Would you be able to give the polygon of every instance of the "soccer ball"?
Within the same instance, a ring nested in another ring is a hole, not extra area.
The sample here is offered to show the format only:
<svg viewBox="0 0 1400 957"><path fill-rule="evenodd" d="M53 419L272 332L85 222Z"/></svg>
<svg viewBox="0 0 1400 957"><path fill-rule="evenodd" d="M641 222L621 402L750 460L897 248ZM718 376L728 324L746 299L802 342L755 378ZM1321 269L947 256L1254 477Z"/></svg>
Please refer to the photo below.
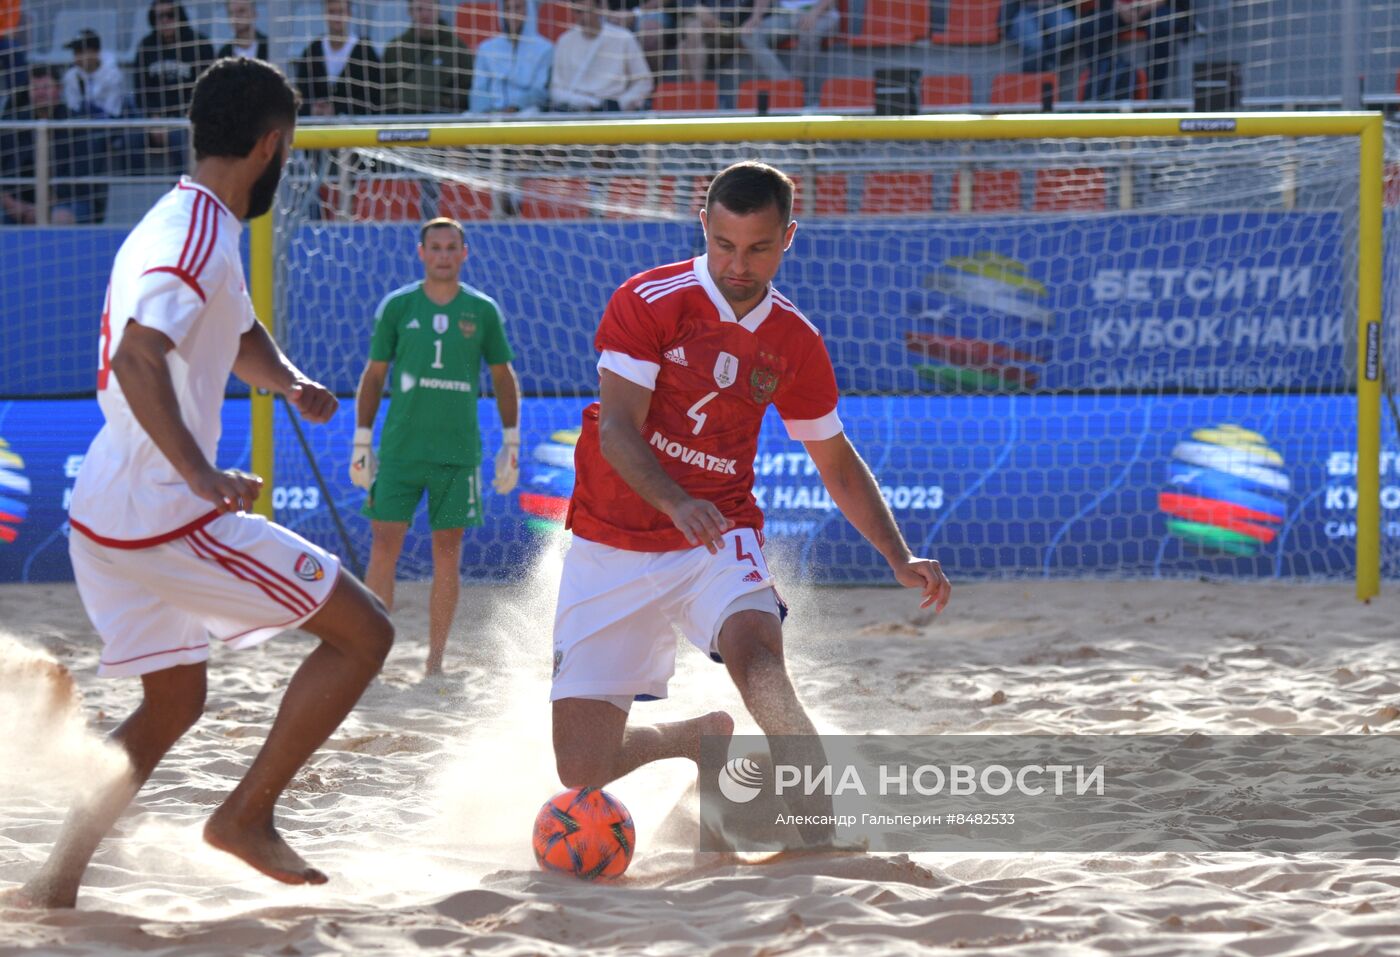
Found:
<svg viewBox="0 0 1400 957"><path fill-rule="evenodd" d="M621 876L630 864L635 845L635 828L630 814L619 800L599 788L581 787L560 792L544 804L536 818L533 835L533 848L540 869L571 875L584 880L610 880Z"/></svg>

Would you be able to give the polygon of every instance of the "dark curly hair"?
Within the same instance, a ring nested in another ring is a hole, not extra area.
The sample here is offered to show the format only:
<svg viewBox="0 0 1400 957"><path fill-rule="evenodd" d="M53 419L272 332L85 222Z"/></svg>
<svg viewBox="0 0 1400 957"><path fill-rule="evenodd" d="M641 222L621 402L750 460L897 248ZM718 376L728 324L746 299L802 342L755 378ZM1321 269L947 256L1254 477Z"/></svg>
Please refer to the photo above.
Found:
<svg viewBox="0 0 1400 957"><path fill-rule="evenodd" d="M193 142L196 159L215 156L232 157L247 157L260 138L276 125L292 125L295 121L300 103L299 94L275 65L256 59L228 57L217 61L202 73L195 84L189 114L193 129Z"/></svg>

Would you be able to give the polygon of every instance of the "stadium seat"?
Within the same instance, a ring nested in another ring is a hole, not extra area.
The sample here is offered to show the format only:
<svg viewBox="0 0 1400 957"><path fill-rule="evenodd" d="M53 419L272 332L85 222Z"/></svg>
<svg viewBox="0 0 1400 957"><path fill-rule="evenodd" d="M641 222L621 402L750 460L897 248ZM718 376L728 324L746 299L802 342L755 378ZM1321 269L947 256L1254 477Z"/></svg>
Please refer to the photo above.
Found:
<svg viewBox="0 0 1400 957"><path fill-rule="evenodd" d="M1014 170L990 170L980 169L971 171L970 194L970 209L974 212L991 212L1023 209L1021 172ZM965 170L952 177L953 191L950 208L957 211L963 209L960 195L963 178L969 174Z"/></svg>
<svg viewBox="0 0 1400 957"><path fill-rule="evenodd" d="M1148 78L1146 69L1139 68L1135 72L1131 96L1133 100L1144 101L1149 99ZM1086 68L1080 72L1077 82L1077 99L1082 102L1086 100L1086 94L1090 73Z"/></svg>
<svg viewBox="0 0 1400 957"><path fill-rule="evenodd" d="M455 17L455 27L457 36L468 49L474 51L482 41L501 32L499 6L495 3L468 2L457 7Z"/></svg>
<svg viewBox="0 0 1400 957"><path fill-rule="evenodd" d="M697 175L690 178L688 197L684 195L676 197L676 209L692 214L698 213L704 207L711 178L711 175ZM684 194L684 186L681 190Z"/></svg>
<svg viewBox="0 0 1400 957"><path fill-rule="evenodd" d="M1385 207L1393 207L1400 206L1400 163L1390 163L1385 166L1383 182L1383 199Z"/></svg>
<svg viewBox="0 0 1400 957"><path fill-rule="evenodd" d="M973 103L972 78L964 73L953 75L926 75L922 77L920 91L920 102L923 107L942 106L961 106Z"/></svg>
<svg viewBox="0 0 1400 957"><path fill-rule="evenodd" d="M520 187L521 195L519 207L520 217L527 219L586 219L591 217L589 185L586 180L577 178L528 177L521 180Z"/></svg>
<svg viewBox="0 0 1400 957"><path fill-rule="evenodd" d="M1103 170L1098 168L1051 168L1037 170L1034 190L1033 207L1036 211L1066 211L1070 210L1101 211L1106 208L1105 180Z"/></svg>
<svg viewBox="0 0 1400 957"><path fill-rule="evenodd" d="M556 0L551 0L540 5L538 9L538 31L541 36L553 43L574 24L574 11L570 5Z"/></svg>
<svg viewBox="0 0 1400 957"><path fill-rule="evenodd" d="M860 211L867 215L884 215L931 211L933 207L933 173L870 172L865 175Z"/></svg>
<svg viewBox="0 0 1400 957"><path fill-rule="evenodd" d="M990 101L992 104L1027 105L1041 106L1043 102L1043 94L1046 84L1050 85L1052 102L1057 98L1057 76L1051 72L1042 73L1006 73L998 74L993 78Z"/></svg>
<svg viewBox="0 0 1400 957"><path fill-rule="evenodd" d="M948 4L945 31L931 34L930 41L936 45L959 46L980 46L998 43L1001 38L998 23L1001 0L951 0Z"/></svg>
<svg viewBox="0 0 1400 957"><path fill-rule="evenodd" d="M354 220L377 222L422 221L422 185L420 181L385 177L371 177L356 181L351 213Z"/></svg>
<svg viewBox="0 0 1400 957"><path fill-rule="evenodd" d="M805 104L805 95L801 79L794 78L785 80L745 80L739 84L737 98L737 107L740 111L752 112L757 109L758 94L765 91L768 95L768 107L769 111L790 110L801 110Z"/></svg>
<svg viewBox="0 0 1400 957"><path fill-rule="evenodd" d="M832 77L823 82L820 97L820 106L827 109L862 108L874 110L874 78L850 77Z"/></svg>
<svg viewBox="0 0 1400 957"><path fill-rule="evenodd" d="M929 0L867 0L864 11L861 33L848 38L849 45L854 48L872 48L910 45L924 41L929 32Z"/></svg>
<svg viewBox="0 0 1400 957"><path fill-rule="evenodd" d="M701 81L699 82L663 82L656 85L652 99L652 109L656 112L716 112L718 108L718 95L717 84L713 81Z"/></svg>
<svg viewBox="0 0 1400 957"><path fill-rule="evenodd" d="M494 206L492 193L487 190L474 188L463 184L450 182L441 184L437 215L465 221L490 220L493 216Z"/></svg>
<svg viewBox="0 0 1400 957"><path fill-rule="evenodd" d="M812 215L817 217L847 214L848 208L848 183L846 174L818 174L815 178L816 195ZM805 178L799 175L792 177L794 184L794 198L793 213L795 217L807 211Z"/></svg>
<svg viewBox="0 0 1400 957"><path fill-rule="evenodd" d="M673 177L662 177L658 179L636 176L613 177L608 183L605 217L612 219L629 219L670 210L674 201L675 182Z"/></svg>

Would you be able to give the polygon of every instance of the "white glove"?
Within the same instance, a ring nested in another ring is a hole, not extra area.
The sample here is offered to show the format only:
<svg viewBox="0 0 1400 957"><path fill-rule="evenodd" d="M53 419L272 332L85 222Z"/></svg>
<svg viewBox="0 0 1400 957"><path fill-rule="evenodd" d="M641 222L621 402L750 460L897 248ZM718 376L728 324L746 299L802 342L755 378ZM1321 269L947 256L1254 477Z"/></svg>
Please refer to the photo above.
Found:
<svg viewBox="0 0 1400 957"><path fill-rule="evenodd" d="M366 427L359 427L355 430L349 472L352 484L368 491L373 484L377 473L377 460L373 447L373 429Z"/></svg>
<svg viewBox="0 0 1400 957"><path fill-rule="evenodd" d="M496 492L503 495L513 490L517 484L519 475L519 459L520 433L518 427L503 429L502 445L495 460L495 472L493 486Z"/></svg>

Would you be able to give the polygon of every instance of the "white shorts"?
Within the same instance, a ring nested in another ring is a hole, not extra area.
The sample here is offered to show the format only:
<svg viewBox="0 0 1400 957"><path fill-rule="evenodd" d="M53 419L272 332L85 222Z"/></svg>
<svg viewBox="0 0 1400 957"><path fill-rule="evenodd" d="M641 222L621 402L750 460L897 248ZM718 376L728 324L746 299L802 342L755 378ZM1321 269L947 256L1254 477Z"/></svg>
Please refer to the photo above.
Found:
<svg viewBox="0 0 1400 957"><path fill-rule="evenodd" d="M81 599L104 644L97 674L104 676L134 676L208 660L210 635L231 649L249 648L308 620L327 601L338 579L340 564L336 557L294 533L256 514L227 513L182 538L145 548L127 549L102 545L75 529L69 535L69 550Z"/></svg>
<svg viewBox="0 0 1400 957"><path fill-rule="evenodd" d="M715 644L722 624L733 612L751 607L780 615L780 603L754 530L737 528L724 535L724 546L713 556L703 547L667 552L641 552L614 548L575 536L564 560L554 626L552 700L577 697L607 700L623 708L629 699L664 699L675 668L676 641L671 627L676 625L691 643L718 662Z"/></svg>

